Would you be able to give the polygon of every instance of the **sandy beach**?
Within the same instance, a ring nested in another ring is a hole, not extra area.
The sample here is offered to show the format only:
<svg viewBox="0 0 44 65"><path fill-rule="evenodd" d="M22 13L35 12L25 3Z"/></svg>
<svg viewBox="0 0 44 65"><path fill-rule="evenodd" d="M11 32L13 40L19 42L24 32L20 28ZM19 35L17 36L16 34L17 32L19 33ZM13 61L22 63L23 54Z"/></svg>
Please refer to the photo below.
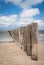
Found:
<svg viewBox="0 0 44 65"><path fill-rule="evenodd" d="M10 42L8 43L0 43L0 65L44 65L44 42L42 43L43 42L40 43L39 41L38 46L38 60L37 61L31 60L31 57L26 55L26 53L22 50L20 48L15 42Z"/></svg>

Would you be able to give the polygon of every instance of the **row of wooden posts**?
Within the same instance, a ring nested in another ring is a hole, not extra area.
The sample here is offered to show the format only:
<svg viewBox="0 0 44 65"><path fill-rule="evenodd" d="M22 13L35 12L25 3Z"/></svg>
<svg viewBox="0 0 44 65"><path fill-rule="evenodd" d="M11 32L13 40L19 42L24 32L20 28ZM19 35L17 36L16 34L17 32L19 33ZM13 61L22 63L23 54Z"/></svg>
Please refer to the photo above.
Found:
<svg viewBox="0 0 44 65"><path fill-rule="evenodd" d="M28 25L24 27L22 27L18 29L14 30L10 32L14 40L17 40L15 41L19 42L20 46L21 44L21 49L22 49L26 52L28 56L31 56L31 59L36 60L38 59L38 37L37 39L38 35L38 24L37 23L33 23L30 25Z"/></svg>

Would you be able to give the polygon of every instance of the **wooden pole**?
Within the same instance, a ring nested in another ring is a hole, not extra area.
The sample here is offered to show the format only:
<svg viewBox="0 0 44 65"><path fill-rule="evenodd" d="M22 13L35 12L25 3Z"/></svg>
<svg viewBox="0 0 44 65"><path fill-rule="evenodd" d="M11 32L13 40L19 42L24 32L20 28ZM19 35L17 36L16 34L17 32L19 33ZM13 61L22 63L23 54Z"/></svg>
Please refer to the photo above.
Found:
<svg viewBox="0 0 44 65"><path fill-rule="evenodd" d="M33 23L32 26L31 31L31 35L32 41L31 39L32 44L31 42L32 46L32 53L31 57L33 60L37 60L38 58L38 37L37 39L38 35L37 36L38 31L37 33L38 25L37 23Z"/></svg>
<svg viewBox="0 0 44 65"><path fill-rule="evenodd" d="M27 51L27 32L26 27L24 27L24 31L23 38L24 47L24 51Z"/></svg>
<svg viewBox="0 0 44 65"><path fill-rule="evenodd" d="M27 37L27 55L30 56L31 56L31 41L30 34L31 30L30 32L31 28L31 25L28 25L26 29L27 31L26 30L27 35L26 33Z"/></svg>
<svg viewBox="0 0 44 65"><path fill-rule="evenodd" d="M25 46L24 39L24 27L20 27L22 28L19 28L19 42L21 46L21 49L25 50L24 49L24 44Z"/></svg>

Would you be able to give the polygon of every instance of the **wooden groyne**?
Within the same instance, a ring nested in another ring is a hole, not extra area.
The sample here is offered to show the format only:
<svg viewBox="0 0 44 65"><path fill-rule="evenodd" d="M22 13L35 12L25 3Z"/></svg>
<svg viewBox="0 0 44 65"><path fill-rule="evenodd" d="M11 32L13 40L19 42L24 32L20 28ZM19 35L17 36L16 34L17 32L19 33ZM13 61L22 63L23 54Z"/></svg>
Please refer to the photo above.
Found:
<svg viewBox="0 0 44 65"><path fill-rule="evenodd" d="M31 59L36 60L38 59L38 37L37 39L38 31L38 24L36 23L32 23L31 25L27 25L27 26L16 29L17 30L10 31L11 36L12 34L13 39L17 41L21 46L21 50L22 49L26 52L28 56L31 56Z"/></svg>
<svg viewBox="0 0 44 65"><path fill-rule="evenodd" d="M32 27L31 30L31 37L32 41L31 42L32 46L31 44L32 48L32 53L31 58L35 60L39 59L38 58L38 31L37 33L38 28L38 24L36 22L35 24L33 23L31 27Z"/></svg>

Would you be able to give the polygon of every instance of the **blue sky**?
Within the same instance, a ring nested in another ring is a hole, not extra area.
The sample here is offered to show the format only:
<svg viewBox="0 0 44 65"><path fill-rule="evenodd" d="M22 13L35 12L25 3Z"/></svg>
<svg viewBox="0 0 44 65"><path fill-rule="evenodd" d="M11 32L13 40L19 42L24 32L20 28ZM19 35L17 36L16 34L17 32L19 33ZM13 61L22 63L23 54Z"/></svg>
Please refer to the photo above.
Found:
<svg viewBox="0 0 44 65"><path fill-rule="evenodd" d="M44 30L44 0L0 0L0 30L7 30L16 29L16 28L24 26L32 23L33 22L37 22L39 26L39 29L43 30L42 29Z"/></svg>

